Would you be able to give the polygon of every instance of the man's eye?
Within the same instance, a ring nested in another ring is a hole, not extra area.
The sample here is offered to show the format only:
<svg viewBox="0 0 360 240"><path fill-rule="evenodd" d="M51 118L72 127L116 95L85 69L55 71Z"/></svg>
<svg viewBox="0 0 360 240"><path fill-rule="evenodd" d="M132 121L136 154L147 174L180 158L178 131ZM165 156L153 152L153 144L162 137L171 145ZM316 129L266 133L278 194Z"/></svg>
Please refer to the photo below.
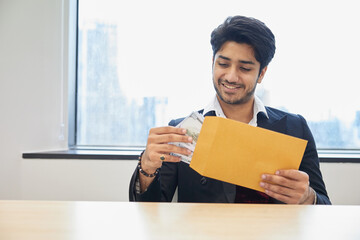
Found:
<svg viewBox="0 0 360 240"><path fill-rule="evenodd" d="M247 72L251 70L252 69L241 67L240 68L240 69Z"/></svg>
<svg viewBox="0 0 360 240"><path fill-rule="evenodd" d="M225 63L218 63L219 66L223 67L227 67L229 65Z"/></svg>

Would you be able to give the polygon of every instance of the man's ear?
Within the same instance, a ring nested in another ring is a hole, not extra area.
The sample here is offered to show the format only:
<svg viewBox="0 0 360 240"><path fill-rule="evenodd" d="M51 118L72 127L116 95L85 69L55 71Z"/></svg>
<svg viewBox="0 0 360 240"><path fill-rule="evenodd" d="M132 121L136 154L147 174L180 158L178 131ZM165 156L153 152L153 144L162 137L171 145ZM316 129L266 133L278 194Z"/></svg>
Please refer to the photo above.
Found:
<svg viewBox="0 0 360 240"><path fill-rule="evenodd" d="M211 64L212 74L214 71L214 55L212 58L212 66Z"/></svg>
<svg viewBox="0 0 360 240"><path fill-rule="evenodd" d="M257 83L261 83L264 77L267 70L267 66L263 68L258 78Z"/></svg>

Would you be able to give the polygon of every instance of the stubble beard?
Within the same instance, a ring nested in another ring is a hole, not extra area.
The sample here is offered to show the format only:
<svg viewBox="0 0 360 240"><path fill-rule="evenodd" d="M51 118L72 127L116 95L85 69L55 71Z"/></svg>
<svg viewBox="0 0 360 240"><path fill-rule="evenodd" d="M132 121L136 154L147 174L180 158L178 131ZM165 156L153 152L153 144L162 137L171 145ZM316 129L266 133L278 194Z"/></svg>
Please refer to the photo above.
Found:
<svg viewBox="0 0 360 240"><path fill-rule="evenodd" d="M249 102L253 97L256 89L257 83L254 86L251 90L251 91L245 93L245 96L241 97L237 99L232 99L234 100L229 99L227 100L220 91L219 88L221 84L221 79L219 79L216 84L214 81L214 87L216 91L217 95L220 99L222 101L227 104L236 105L240 105ZM242 85L241 87L243 87Z"/></svg>

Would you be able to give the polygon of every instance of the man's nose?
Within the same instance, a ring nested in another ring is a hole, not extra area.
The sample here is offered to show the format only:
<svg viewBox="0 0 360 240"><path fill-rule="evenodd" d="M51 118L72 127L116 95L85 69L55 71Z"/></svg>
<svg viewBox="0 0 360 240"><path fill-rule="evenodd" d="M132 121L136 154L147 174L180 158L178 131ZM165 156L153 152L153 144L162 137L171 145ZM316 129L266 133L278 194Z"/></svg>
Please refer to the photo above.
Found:
<svg viewBox="0 0 360 240"><path fill-rule="evenodd" d="M239 80L239 78L238 73L236 68L232 67L233 68L229 68L227 73L226 74L226 80L229 82L238 82Z"/></svg>

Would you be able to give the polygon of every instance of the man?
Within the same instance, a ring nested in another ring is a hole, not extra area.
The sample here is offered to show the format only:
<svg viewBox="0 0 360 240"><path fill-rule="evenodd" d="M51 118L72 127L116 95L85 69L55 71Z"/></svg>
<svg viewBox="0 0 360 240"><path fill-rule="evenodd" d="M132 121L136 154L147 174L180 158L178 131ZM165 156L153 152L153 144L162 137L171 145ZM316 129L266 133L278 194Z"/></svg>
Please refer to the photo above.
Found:
<svg viewBox="0 0 360 240"><path fill-rule="evenodd" d="M320 170L318 157L314 140L305 120L302 116L288 113L265 106L254 94L257 84L262 82L268 66L275 53L275 38L271 31L265 24L258 20L241 16L234 16L226 19L224 23L214 30L211 35L211 41L213 52L213 82L216 93L214 100L205 109L198 111L206 116L213 116L224 117L307 140L308 142L299 170L291 169L280 169L274 173L263 173L260 184L265 193L209 178L203 177L171 153L187 155L192 154L189 150L170 144L172 142L180 142L189 143L193 140L185 134L187 130L175 127L182 119L172 120L167 127L152 128L149 133L146 149L140 157L139 163L130 183L129 196L131 201L171 201L175 191L178 187L178 202L185 202L274 203L301 204L331 204L327 194Z"/></svg>

